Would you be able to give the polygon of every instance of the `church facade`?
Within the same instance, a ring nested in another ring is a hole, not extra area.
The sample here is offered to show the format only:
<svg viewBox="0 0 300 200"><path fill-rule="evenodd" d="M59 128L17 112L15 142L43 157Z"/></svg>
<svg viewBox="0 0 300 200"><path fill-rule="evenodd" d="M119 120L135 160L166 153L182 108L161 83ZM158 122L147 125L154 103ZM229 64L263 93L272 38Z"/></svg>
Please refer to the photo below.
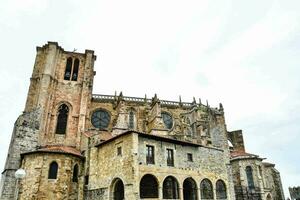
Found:
<svg viewBox="0 0 300 200"><path fill-rule="evenodd" d="M37 48L37 53L29 88L25 109L15 122L6 162L2 175L0 189L0 199L36 199L40 200L65 199L79 200L90 199L132 200L137 199L182 199L186 200L215 199L230 199L284 200L279 171L274 168L274 164L264 162L258 155L247 153L244 146L242 131L227 131L222 103L216 108L195 100L189 102L160 100L155 94L153 98L141 97L127 97L122 94L106 95L92 94L93 82L95 74L94 65L96 58L93 51L87 49L85 53L67 52L55 42L49 42L45 45ZM15 172L21 168L27 173L23 179L15 179Z"/></svg>

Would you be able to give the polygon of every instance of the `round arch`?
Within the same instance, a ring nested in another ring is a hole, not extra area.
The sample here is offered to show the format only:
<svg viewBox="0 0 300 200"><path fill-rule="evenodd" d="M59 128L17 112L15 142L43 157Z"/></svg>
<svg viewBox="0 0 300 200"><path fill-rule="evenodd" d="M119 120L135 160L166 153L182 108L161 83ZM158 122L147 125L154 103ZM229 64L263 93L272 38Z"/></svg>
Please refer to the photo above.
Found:
<svg viewBox="0 0 300 200"><path fill-rule="evenodd" d="M163 199L179 199L179 186L178 182L176 178L172 176L168 176L164 179L163 184Z"/></svg>
<svg viewBox="0 0 300 200"><path fill-rule="evenodd" d="M123 181L119 178L115 178L112 182L111 186L111 190L110 194L111 198L109 199L118 200L123 200L125 196L125 190Z"/></svg>
<svg viewBox="0 0 300 200"><path fill-rule="evenodd" d="M216 186L216 195L217 199L227 199L227 194L226 185L224 181L220 179L218 181L217 179Z"/></svg>
<svg viewBox="0 0 300 200"><path fill-rule="evenodd" d="M203 200L214 199L213 191L213 187L212 182L208 179L206 178L202 180L200 184L201 199Z"/></svg>
<svg viewBox="0 0 300 200"><path fill-rule="evenodd" d="M197 200L197 186L196 182L193 178L189 177L190 178L186 178L183 183L183 199L186 200Z"/></svg>
<svg viewBox="0 0 300 200"><path fill-rule="evenodd" d="M141 178L140 183L140 198L158 198L159 196L158 191L159 185L157 179L154 175L150 174L146 174Z"/></svg>

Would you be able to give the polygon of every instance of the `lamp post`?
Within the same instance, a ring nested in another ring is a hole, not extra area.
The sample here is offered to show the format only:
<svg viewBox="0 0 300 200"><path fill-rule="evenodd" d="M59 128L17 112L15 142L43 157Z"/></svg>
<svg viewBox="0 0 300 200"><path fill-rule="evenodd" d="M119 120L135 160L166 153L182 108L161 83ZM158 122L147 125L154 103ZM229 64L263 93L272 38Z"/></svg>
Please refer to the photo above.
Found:
<svg viewBox="0 0 300 200"><path fill-rule="evenodd" d="M24 178L26 175L26 174L25 170L20 168L21 169L18 169L15 173L16 182L15 193L15 199L17 200L18 198L19 188L18 183L19 185L19 180Z"/></svg>

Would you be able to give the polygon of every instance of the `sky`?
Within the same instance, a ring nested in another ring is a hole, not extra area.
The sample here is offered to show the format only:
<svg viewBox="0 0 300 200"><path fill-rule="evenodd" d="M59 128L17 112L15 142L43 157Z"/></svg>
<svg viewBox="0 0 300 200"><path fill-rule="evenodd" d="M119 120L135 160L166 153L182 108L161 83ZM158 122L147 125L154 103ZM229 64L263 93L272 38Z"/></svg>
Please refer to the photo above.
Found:
<svg viewBox="0 0 300 200"><path fill-rule="evenodd" d="M222 1L212 0L148 0L88 0L84 1L76 0L2 0L0 7L0 114L0 168L3 170L14 122L24 109L36 52L35 47L44 45L49 41L55 41L66 50L82 52L86 49L94 50L97 57L95 65L96 74L93 91L94 94L112 94L122 91L125 96L153 97L156 92L159 99L178 101L180 94L183 101L191 102L194 97L215 107L221 102L224 107L227 127L229 131L242 129L247 152L258 154L269 162L275 163L280 172L286 198L288 194L288 186L300 186L300 152L299 148L300 132L300 0L253 0L249 1L233 0Z"/></svg>

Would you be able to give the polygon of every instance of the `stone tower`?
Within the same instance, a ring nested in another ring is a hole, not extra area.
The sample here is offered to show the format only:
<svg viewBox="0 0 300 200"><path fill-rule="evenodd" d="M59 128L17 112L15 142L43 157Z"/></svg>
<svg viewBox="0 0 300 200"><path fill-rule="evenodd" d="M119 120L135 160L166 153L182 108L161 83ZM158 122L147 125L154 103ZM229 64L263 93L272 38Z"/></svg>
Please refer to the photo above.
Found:
<svg viewBox="0 0 300 200"><path fill-rule="evenodd" d="M15 171L21 166L21 156L23 164L27 169L27 175L35 174L43 173L42 169L44 165L49 165L47 158L53 156L58 164L64 166L65 173L68 174L68 170L76 166L77 168L82 166L82 160L80 156L81 134L85 127L85 119L87 115L87 108L91 100L93 79L94 75L94 62L96 58L93 51L87 50L83 53L70 52L66 51L55 42L50 42L42 47L37 47L37 52L26 103L25 109L22 115L17 119L15 123L5 167L2 176L0 191L1 195L0 199L14 199L16 180L14 176ZM63 192L66 198L77 193L77 186L72 184L72 187ZM47 194L38 193L35 199L55 199ZM26 163L28 157L30 157L30 162ZM57 183L53 184L54 191ZM33 178L37 178L39 176L33 176ZM41 183L39 187L44 187ZM32 190L38 189L33 187Z"/></svg>

